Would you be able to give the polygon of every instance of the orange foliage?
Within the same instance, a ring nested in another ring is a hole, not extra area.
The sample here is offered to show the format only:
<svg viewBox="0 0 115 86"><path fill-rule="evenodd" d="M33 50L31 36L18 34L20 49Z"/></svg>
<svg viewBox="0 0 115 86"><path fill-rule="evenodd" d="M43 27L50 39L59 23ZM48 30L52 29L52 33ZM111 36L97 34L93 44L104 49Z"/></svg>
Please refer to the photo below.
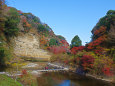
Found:
<svg viewBox="0 0 115 86"><path fill-rule="evenodd" d="M103 35L106 31L106 27L105 26L101 26L99 29L94 32L94 35Z"/></svg>
<svg viewBox="0 0 115 86"><path fill-rule="evenodd" d="M47 44L48 41L46 37L44 36L42 36L40 40L40 45L44 45Z"/></svg>
<svg viewBox="0 0 115 86"><path fill-rule="evenodd" d="M23 19L24 27L26 27L30 28L31 27L31 23L30 25L25 18Z"/></svg>
<svg viewBox="0 0 115 86"><path fill-rule="evenodd" d="M104 36L101 36L94 41L88 44L88 45L87 49L91 50L95 48L99 45L106 40L107 36L106 35L102 35Z"/></svg>

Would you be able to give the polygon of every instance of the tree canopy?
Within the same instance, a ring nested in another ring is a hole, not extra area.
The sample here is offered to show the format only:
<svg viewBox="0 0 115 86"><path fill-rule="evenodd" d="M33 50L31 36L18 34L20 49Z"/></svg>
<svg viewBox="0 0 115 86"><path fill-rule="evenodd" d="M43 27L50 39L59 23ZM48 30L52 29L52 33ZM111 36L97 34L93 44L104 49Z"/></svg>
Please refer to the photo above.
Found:
<svg viewBox="0 0 115 86"><path fill-rule="evenodd" d="M59 45L59 43L57 39L52 38L51 40L50 38L49 45L51 46L55 45Z"/></svg>
<svg viewBox="0 0 115 86"><path fill-rule="evenodd" d="M82 41L80 39L78 35L77 35L72 39L71 44L71 48L76 47L78 47L82 45Z"/></svg>

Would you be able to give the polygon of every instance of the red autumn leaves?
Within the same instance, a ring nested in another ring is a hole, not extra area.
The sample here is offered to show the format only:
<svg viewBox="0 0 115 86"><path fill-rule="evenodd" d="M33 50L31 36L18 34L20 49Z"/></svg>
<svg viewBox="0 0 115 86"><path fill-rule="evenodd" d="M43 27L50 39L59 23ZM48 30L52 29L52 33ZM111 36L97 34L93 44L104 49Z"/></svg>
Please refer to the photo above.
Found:
<svg viewBox="0 0 115 86"><path fill-rule="evenodd" d="M106 27L105 26L101 26L99 29L95 30L94 35L99 35L97 36L102 35L106 32Z"/></svg>
<svg viewBox="0 0 115 86"><path fill-rule="evenodd" d="M64 53L66 52L66 48L63 46L52 46L48 48L49 51L55 54Z"/></svg>
<svg viewBox="0 0 115 86"><path fill-rule="evenodd" d="M60 44L62 45L58 46L54 46L56 45L48 47L48 50L53 53L56 54L65 53L71 51L69 49L69 45L66 40L60 40Z"/></svg>
<svg viewBox="0 0 115 86"><path fill-rule="evenodd" d="M81 64L84 68L85 69L89 68L93 68L94 58L92 56L88 55L83 55L81 59L80 58Z"/></svg>
<svg viewBox="0 0 115 86"><path fill-rule="evenodd" d="M110 69L110 67L106 67L106 65L103 69L102 67L102 72L105 74L103 75L112 76L113 74Z"/></svg>
<svg viewBox="0 0 115 86"><path fill-rule="evenodd" d="M75 54L79 51L81 51L85 49L85 46L81 46L77 47L74 47L71 49L71 53L74 54Z"/></svg>
<svg viewBox="0 0 115 86"><path fill-rule="evenodd" d="M94 41L88 44L87 50L88 49L89 50L93 50L94 49L99 45L106 40L106 35L102 35L104 36L101 36Z"/></svg>
<svg viewBox="0 0 115 86"><path fill-rule="evenodd" d="M88 44L87 45L87 50L92 51L93 51L97 54L99 55L103 53L101 52L105 49L104 48L99 46L102 45L103 45L107 38L106 31L106 27L102 26L98 29L96 31L95 29L94 36L96 39Z"/></svg>

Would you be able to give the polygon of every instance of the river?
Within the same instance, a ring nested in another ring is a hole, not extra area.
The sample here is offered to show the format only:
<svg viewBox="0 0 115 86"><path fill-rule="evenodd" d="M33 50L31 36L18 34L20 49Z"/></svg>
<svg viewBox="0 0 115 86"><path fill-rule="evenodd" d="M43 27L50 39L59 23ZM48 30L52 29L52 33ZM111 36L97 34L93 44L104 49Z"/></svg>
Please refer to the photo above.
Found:
<svg viewBox="0 0 115 86"><path fill-rule="evenodd" d="M60 71L62 72L51 72L43 73L38 77L37 78L38 86L115 86L115 84L114 84L100 80L99 80L89 77L78 75L74 73L70 72L66 72L62 71L64 72ZM38 68L37 66L37 69L43 69L44 67L47 63L39 63L38 61L39 65L43 65L41 64L45 65L41 67L43 68ZM16 70L12 68L8 68L7 71L12 71L12 72ZM28 69L26 70L33 70L33 68L31 69L32 68ZM48 67L52 69L53 68L55 67L50 66L52 67ZM3 69L2 70L3 72Z"/></svg>
<svg viewBox="0 0 115 86"><path fill-rule="evenodd" d="M38 86L115 86L115 84L114 84L107 82L106 82L99 80L94 79L94 78L82 76L72 73L66 72L54 72L56 73L52 72L54 73L45 73L40 77L37 78L38 84Z"/></svg>

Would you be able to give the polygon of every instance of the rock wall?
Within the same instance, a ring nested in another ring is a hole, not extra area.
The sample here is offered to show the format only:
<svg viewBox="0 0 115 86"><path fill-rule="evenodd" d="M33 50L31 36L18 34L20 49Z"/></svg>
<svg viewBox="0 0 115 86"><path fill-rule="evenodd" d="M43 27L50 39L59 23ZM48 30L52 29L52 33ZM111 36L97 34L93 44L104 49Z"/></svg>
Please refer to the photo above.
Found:
<svg viewBox="0 0 115 86"><path fill-rule="evenodd" d="M50 58L50 56L47 51L46 51L42 49L40 49L39 44L39 38L36 34L32 33L27 33L22 35L21 35L14 38L15 43L14 50L14 54L18 56L24 57L27 58L25 57L39 58L37 59L42 58Z"/></svg>

